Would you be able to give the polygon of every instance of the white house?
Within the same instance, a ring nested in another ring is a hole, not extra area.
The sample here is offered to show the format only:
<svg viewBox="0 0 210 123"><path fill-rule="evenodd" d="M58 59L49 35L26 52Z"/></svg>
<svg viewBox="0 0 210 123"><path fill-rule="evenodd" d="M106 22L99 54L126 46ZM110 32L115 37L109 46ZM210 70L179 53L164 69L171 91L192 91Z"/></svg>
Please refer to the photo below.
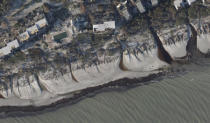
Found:
<svg viewBox="0 0 210 123"><path fill-rule="evenodd" d="M174 5L177 10L181 7L183 7L187 4L190 5L194 2L198 0L186 0L186 2L183 2L183 0L174 0ZM203 3L206 1L202 0Z"/></svg>
<svg viewBox="0 0 210 123"><path fill-rule="evenodd" d="M106 22L102 23L104 24L99 24L93 25L93 32L100 31L105 31L107 29L115 29L115 21L108 21Z"/></svg>
<svg viewBox="0 0 210 123"><path fill-rule="evenodd" d="M10 54L11 52L10 48L6 46L6 47L1 48L0 51L0 57Z"/></svg>
<svg viewBox="0 0 210 123"><path fill-rule="evenodd" d="M136 5L138 9L140 12L140 13L144 13L146 11L143 5L142 4L141 0L137 0L136 3Z"/></svg>
<svg viewBox="0 0 210 123"><path fill-rule="evenodd" d="M22 43L23 42L29 39L30 37L29 33L27 31L19 35L19 39Z"/></svg>
<svg viewBox="0 0 210 123"><path fill-rule="evenodd" d="M174 0L174 5L177 10L179 9L177 8L180 8L182 6L183 2L183 0Z"/></svg>
<svg viewBox="0 0 210 123"><path fill-rule="evenodd" d="M117 9L122 16L124 16L126 20L129 20L131 16L130 15L126 6L127 2L127 0L125 2L121 3L116 6L117 8Z"/></svg>
<svg viewBox="0 0 210 123"><path fill-rule="evenodd" d="M158 0L151 0L152 6L154 6L158 5Z"/></svg>
<svg viewBox="0 0 210 123"><path fill-rule="evenodd" d="M38 29L36 25L33 26L28 28L27 31L30 35L33 35L38 32Z"/></svg>
<svg viewBox="0 0 210 123"><path fill-rule="evenodd" d="M192 3L196 1L197 0L187 0L187 2L190 6L191 4Z"/></svg>
<svg viewBox="0 0 210 123"><path fill-rule="evenodd" d="M19 46L19 44L17 40L16 40L9 42L6 46L0 49L0 57L7 55L9 55L13 49L20 47Z"/></svg>
<svg viewBox="0 0 210 123"><path fill-rule="evenodd" d="M35 24L38 28L39 29L40 29L48 25L48 23L45 17L44 19L42 19L35 23Z"/></svg>
<svg viewBox="0 0 210 123"><path fill-rule="evenodd" d="M19 45L18 40L15 40L10 42L6 45L9 47L11 48L9 49L14 49L19 47Z"/></svg>

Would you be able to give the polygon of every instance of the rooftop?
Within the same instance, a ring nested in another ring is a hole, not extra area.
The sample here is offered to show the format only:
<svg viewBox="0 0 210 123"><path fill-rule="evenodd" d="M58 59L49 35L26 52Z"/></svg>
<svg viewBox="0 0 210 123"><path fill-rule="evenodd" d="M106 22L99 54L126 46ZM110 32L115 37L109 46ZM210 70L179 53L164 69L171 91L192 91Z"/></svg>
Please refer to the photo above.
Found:
<svg viewBox="0 0 210 123"><path fill-rule="evenodd" d="M19 44L17 40L15 40L10 42L7 44L8 45L0 49L0 57L10 54L12 50L19 47Z"/></svg>
<svg viewBox="0 0 210 123"><path fill-rule="evenodd" d="M47 24L48 26L48 23L46 19L47 18L44 18L40 20L35 23L39 29L40 29L46 26Z"/></svg>
<svg viewBox="0 0 210 123"><path fill-rule="evenodd" d="M22 42L28 40L30 37L29 33L27 31L19 35L19 40Z"/></svg>
<svg viewBox="0 0 210 123"><path fill-rule="evenodd" d="M117 5L117 8L120 14L125 17L126 20L129 20L130 19L130 15L127 8L126 3L127 5L127 1L124 2Z"/></svg>
<svg viewBox="0 0 210 123"><path fill-rule="evenodd" d="M141 1L139 0L137 0L136 3L136 5L138 9L140 12L140 13L144 13L146 11Z"/></svg>
<svg viewBox="0 0 210 123"><path fill-rule="evenodd" d="M182 1L184 0L175 0L174 3L175 8L178 9L180 6L181 8Z"/></svg>
<svg viewBox="0 0 210 123"><path fill-rule="evenodd" d="M176 9L177 9L184 6L186 4L191 5L193 2L198 1L196 0L186 0L186 3L182 0L174 0L174 5ZM201 1L204 2L204 0Z"/></svg>
<svg viewBox="0 0 210 123"><path fill-rule="evenodd" d="M7 46L13 49L14 48L18 48L19 46L19 44L17 38L16 40L12 41L7 44Z"/></svg>
<svg viewBox="0 0 210 123"><path fill-rule="evenodd" d="M104 24L99 24L93 25L93 29L94 33L96 31L105 31L107 29L115 29L115 21L110 21L106 22L102 23Z"/></svg>
<svg viewBox="0 0 210 123"><path fill-rule="evenodd" d="M154 6L158 5L158 0L151 0L152 6Z"/></svg>
<svg viewBox="0 0 210 123"><path fill-rule="evenodd" d="M28 33L32 35L38 32L38 29L36 25L35 25L31 27L30 27L27 29Z"/></svg>
<svg viewBox="0 0 210 123"><path fill-rule="evenodd" d="M68 37L67 32L63 32L58 34L54 36L53 37L54 41L59 42L63 39L67 37L67 35Z"/></svg>

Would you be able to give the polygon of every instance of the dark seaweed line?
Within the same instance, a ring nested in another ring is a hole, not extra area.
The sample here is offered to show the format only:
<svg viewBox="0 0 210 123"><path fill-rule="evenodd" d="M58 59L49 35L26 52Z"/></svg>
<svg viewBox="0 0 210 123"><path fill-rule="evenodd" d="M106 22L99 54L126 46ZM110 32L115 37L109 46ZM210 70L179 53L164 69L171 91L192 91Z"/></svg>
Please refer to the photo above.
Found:
<svg viewBox="0 0 210 123"><path fill-rule="evenodd" d="M72 105L80 101L85 98L94 96L99 93L107 91L112 91L125 90L130 88L133 87L151 84L152 83L154 83L150 81L164 76L167 75L168 72L162 72L158 73L149 75L146 77L130 79L129 78L125 78L109 82L109 83L102 85L101 85L94 87L87 88L77 92L76 94L72 93L73 95L72 97L64 98L48 105L40 106L4 106L0 107L0 118L13 117L17 117L27 116L45 113L51 111L53 111L59 108L66 106Z"/></svg>

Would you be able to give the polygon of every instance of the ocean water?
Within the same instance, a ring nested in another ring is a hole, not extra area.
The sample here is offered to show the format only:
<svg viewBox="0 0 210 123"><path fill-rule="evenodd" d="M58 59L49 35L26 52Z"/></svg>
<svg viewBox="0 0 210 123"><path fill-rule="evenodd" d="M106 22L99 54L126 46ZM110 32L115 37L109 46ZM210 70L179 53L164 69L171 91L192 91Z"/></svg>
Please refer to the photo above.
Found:
<svg viewBox="0 0 210 123"><path fill-rule="evenodd" d="M83 99L77 103L72 105L69 105L59 108L54 111L39 114L37 113L33 115L28 116L16 117L9 117L2 119L0 119L0 123L209 123L210 121L210 59L206 59L204 60L200 60L188 65L181 66L177 69L183 69L187 71L187 73L183 74L178 73L174 76L168 76L152 84L141 86L139 86L121 91L112 90L107 92L102 92L92 97L88 97Z"/></svg>

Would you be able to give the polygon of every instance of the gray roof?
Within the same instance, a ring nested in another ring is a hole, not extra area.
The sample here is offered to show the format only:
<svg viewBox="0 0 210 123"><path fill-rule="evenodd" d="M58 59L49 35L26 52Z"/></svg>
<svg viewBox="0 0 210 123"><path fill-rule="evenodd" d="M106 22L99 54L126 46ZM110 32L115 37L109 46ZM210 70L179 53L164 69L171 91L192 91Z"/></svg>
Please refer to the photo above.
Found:
<svg viewBox="0 0 210 123"><path fill-rule="evenodd" d="M140 12L140 13L144 13L146 11L143 5L142 6L142 2L139 0L137 0L136 5L138 9Z"/></svg>
<svg viewBox="0 0 210 123"><path fill-rule="evenodd" d="M106 22L102 23L104 24L97 24L93 25L93 31L105 31L107 29L115 29L115 21L108 21Z"/></svg>
<svg viewBox="0 0 210 123"><path fill-rule="evenodd" d="M127 1L124 2L117 5L117 8L120 14L126 18L126 20L129 20L130 19L130 15L126 6L127 2Z"/></svg>
<svg viewBox="0 0 210 123"><path fill-rule="evenodd" d="M28 40L30 36L28 32L27 31L25 32L20 34L19 36L19 40L22 41Z"/></svg>
<svg viewBox="0 0 210 123"><path fill-rule="evenodd" d="M11 52L14 48L18 48L19 46L19 44L17 40L15 40L10 42L7 44L8 45L0 49L0 57L10 54Z"/></svg>
<svg viewBox="0 0 210 123"><path fill-rule="evenodd" d="M158 4L158 0L151 0L152 6L156 6Z"/></svg>
<svg viewBox="0 0 210 123"><path fill-rule="evenodd" d="M45 27L48 23L46 19L47 18L44 18L40 20L35 23L39 28L39 29Z"/></svg>
<svg viewBox="0 0 210 123"><path fill-rule="evenodd" d="M31 34L32 35L36 33L37 31L38 33L38 30L37 25L35 25L30 27L26 30L30 33L28 34Z"/></svg>

